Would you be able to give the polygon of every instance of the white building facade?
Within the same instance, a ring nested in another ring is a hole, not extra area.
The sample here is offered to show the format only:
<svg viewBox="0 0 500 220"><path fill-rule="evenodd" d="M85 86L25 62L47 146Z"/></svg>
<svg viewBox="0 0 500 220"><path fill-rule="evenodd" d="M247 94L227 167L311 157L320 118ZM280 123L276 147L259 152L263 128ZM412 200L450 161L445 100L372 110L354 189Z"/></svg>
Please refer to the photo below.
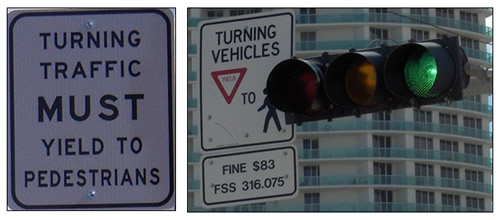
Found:
<svg viewBox="0 0 500 220"><path fill-rule="evenodd" d="M474 78L464 100L446 104L423 106L419 109L411 108L363 115L359 118L349 117L328 121L309 122L297 127L296 145L299 159L299 194L294 199L205 210L201 206L200 176L201 169L199 161L201 153L199 130L199 91L198 76L199 60L197 48L199 34L196 28L199 21L216 17L225 17L267 11L272 9L212 9L189 9L188 17L188 211L492 211L492 134L490 126L492 119L492 106L488 104L488 98L491 94L491 73L489 84ZM485 26L485 19L493 14L491 10L475 8L436 9L432 8L409 9L404 8L374 9L361 8L351 9L298 9L294 9L296 18L295 47L297 57L317 56L326 51L332 53L347 52L349 48L360 48L374 47L383 42L390 45L406 42L410 39L419 40L439 38L443 35L459 35L460 44L465 50L470 62L485 67L492 67L492 54L487 51L487 43L492 41L492 29Z"/></svg>

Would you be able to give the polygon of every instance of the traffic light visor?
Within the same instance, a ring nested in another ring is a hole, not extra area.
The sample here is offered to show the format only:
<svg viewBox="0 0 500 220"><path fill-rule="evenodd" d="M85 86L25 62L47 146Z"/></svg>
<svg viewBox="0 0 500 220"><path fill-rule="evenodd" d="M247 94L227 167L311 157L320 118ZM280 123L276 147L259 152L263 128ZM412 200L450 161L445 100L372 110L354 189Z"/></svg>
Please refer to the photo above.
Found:
<svg viewBox="0 0 500 220"><path fill-rule="evenodd" d="M299 59L290 59L282 62L275 66L268 77L267 86L267 91L270 102L278 109L285 112L305 114L314 114L321 110L323 103L319 97L322 93L320 91L320 77L322 64L311 61Z"/></svg>
<svg viewBox="0 0 500 220"><path fill-rule="evenodd" d="M411 43L402 45L396 48L388 57L385 64L384 77L387 88L395 95L404 98L409 98L413 97L425 100L437 100L449 91L456 79L455 67L455 63L452 56L443 45L433 42L419 42L417 43Z"/></svg>
<svg viewBox="0 0 500 220"><path fill-rule="evenodd" d="M383 103L385 96L383 79L381 73L383 69L384 57L379 53L375 51L366 51L362 52L353 52L340 55L330 63L325 75L325 90L330 101L338 105L347 106L361 106L365 107L372 106Z"/></svg>

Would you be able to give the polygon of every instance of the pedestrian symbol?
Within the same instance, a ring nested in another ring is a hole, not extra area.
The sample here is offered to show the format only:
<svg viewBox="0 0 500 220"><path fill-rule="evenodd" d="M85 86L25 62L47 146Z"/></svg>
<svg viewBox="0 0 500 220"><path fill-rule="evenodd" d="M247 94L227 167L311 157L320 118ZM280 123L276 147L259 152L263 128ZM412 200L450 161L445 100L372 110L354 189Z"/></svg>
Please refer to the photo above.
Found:
<svg viewBox="0 0 500 220"><path fill-rule="evenodd" d="M281 131L281 127L280 123L276 110L276 108L271 104L267 95L267 91L265 88L263 92L265 95L265 97L263 105L257 110L259 112L263 110L267 107L269 109L267 114L265 118L265 121L263 131L265 133L267 133L269 122L271 118L273 119L275 123L278 130L279 131Z"/></svg>

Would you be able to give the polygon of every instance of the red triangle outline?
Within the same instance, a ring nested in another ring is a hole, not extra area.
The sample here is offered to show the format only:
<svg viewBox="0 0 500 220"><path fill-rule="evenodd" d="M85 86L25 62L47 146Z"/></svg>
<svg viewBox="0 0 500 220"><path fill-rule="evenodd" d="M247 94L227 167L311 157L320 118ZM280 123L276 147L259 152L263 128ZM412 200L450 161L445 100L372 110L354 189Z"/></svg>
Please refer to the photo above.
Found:
<svg viewBox="0 0 500 220"><path fill-rule="evenodd" d="M212 77L227 103L227 104L231 104L232 100L233 99L240 84L244 76L247 71L247 68L235 68L237 69L232 69L217 71L211 73ZM232 93L228 95L225 90L218 78L221 75L233 74L235 73L240 73L240 74L231 92Z"/></svg>

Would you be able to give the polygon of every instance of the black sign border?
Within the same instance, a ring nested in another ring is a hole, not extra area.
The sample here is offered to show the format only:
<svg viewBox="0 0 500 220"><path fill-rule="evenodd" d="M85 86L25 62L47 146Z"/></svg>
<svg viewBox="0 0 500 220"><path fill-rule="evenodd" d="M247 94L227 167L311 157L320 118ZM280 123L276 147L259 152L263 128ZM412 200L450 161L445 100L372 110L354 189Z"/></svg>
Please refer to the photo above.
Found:
<svg viewBox="0 0 500 220"><path fill-rule="evenodd" d="M260 145L264 145L271 144L288 142L294 139L295 135L295 130L293 125L291 125L292 132L291 137L287 139L265 142L254 143L248 144L242 144L220 147L210 149L204 148L203 131L203 108L202 103L203 99L201 85L202 87L202 75L203 71L202 64L202 53L198 52L200 65L199 74L200 78L199 82L200 88L200 97L199 95L200 103L200 136L200 141L202 150L208 152L212 151L223 150ZM267 15L263 15L224 21L207 22L202 24L199 28L200 36L200 46L198 51L200 51L202 47L203 31L203 27L210 25L221 24L234 22L251 20L264 18L281 16L286 15L290 16L291 22L291 36L292 36L290 48L294 48L294 15L290 12L285 12L281 13ZM291 51L290 57L294 56L292 49Z"/></svg>
<svg viewBox="0 0 500 220"><path fill-rule="evenodd" d="M268 149L263 149L259 150L249 151L234 153L218 155L210 156L205 157L202 161L202 181L201 186L203 190L203 203L208 206L213 205L232 203L239 202L256 200L261 199L274 198L294 195L297 191L298 187L297 182L297 162L296 151L294 147L290 145L287 146ZM233 200L229 200L221 202L216 202L210 203L206 201L205 194L205 183L204 185L205 177L205 160L213 158L225 157L229 156L238 155L261 152L282 150L283 149L292 149L293 153L294 163L294 172L293 170L294 178L294 185L295 187L293 192L283 194L267 196L254 197L250 198Z"/></svg>
<svg viewBox="0 0 500 220"><path fill-rule="evenodd" d="M168 146L169 158L169 192L165 199L156 203L126 203L104 204L72 204L50 205L27 205L22 203L17 197L15 193L15 149L14 118L14 72L13 49L14 41L13 32L15 23L23 17L50 16L63 16L107 14L137 14L152 13L160 15L165 21L167 25L167 37L174 38L172 34L172 21L165 13L158 9L140 9L119 9L115 10L109 9L93 9L78 11L62 11L40 12L28 12L24 11L14 17L8 26L8 56L9 62L8 67L10 72L7 74L10 78L8 81L9 84L8 95L10 115L8 116L10 123L10 129L8 139L10 138L11 148L10 156L11 162L11 191L12 200L20 207L24 209L70 209L93 208L125 208L148 207L158 207L167 204L172 198L174 194L174 149L173 112L174 104L172 100L173 92L173 84L172 80L173 70L172 62L173 58L172 47L172 42L176 42L171 38L167 44L167 54L169 58L167 62L168 67L167 74L168 83L167 88L169 93L168 98L169 107L168 111L169 141Z"/></svg>

